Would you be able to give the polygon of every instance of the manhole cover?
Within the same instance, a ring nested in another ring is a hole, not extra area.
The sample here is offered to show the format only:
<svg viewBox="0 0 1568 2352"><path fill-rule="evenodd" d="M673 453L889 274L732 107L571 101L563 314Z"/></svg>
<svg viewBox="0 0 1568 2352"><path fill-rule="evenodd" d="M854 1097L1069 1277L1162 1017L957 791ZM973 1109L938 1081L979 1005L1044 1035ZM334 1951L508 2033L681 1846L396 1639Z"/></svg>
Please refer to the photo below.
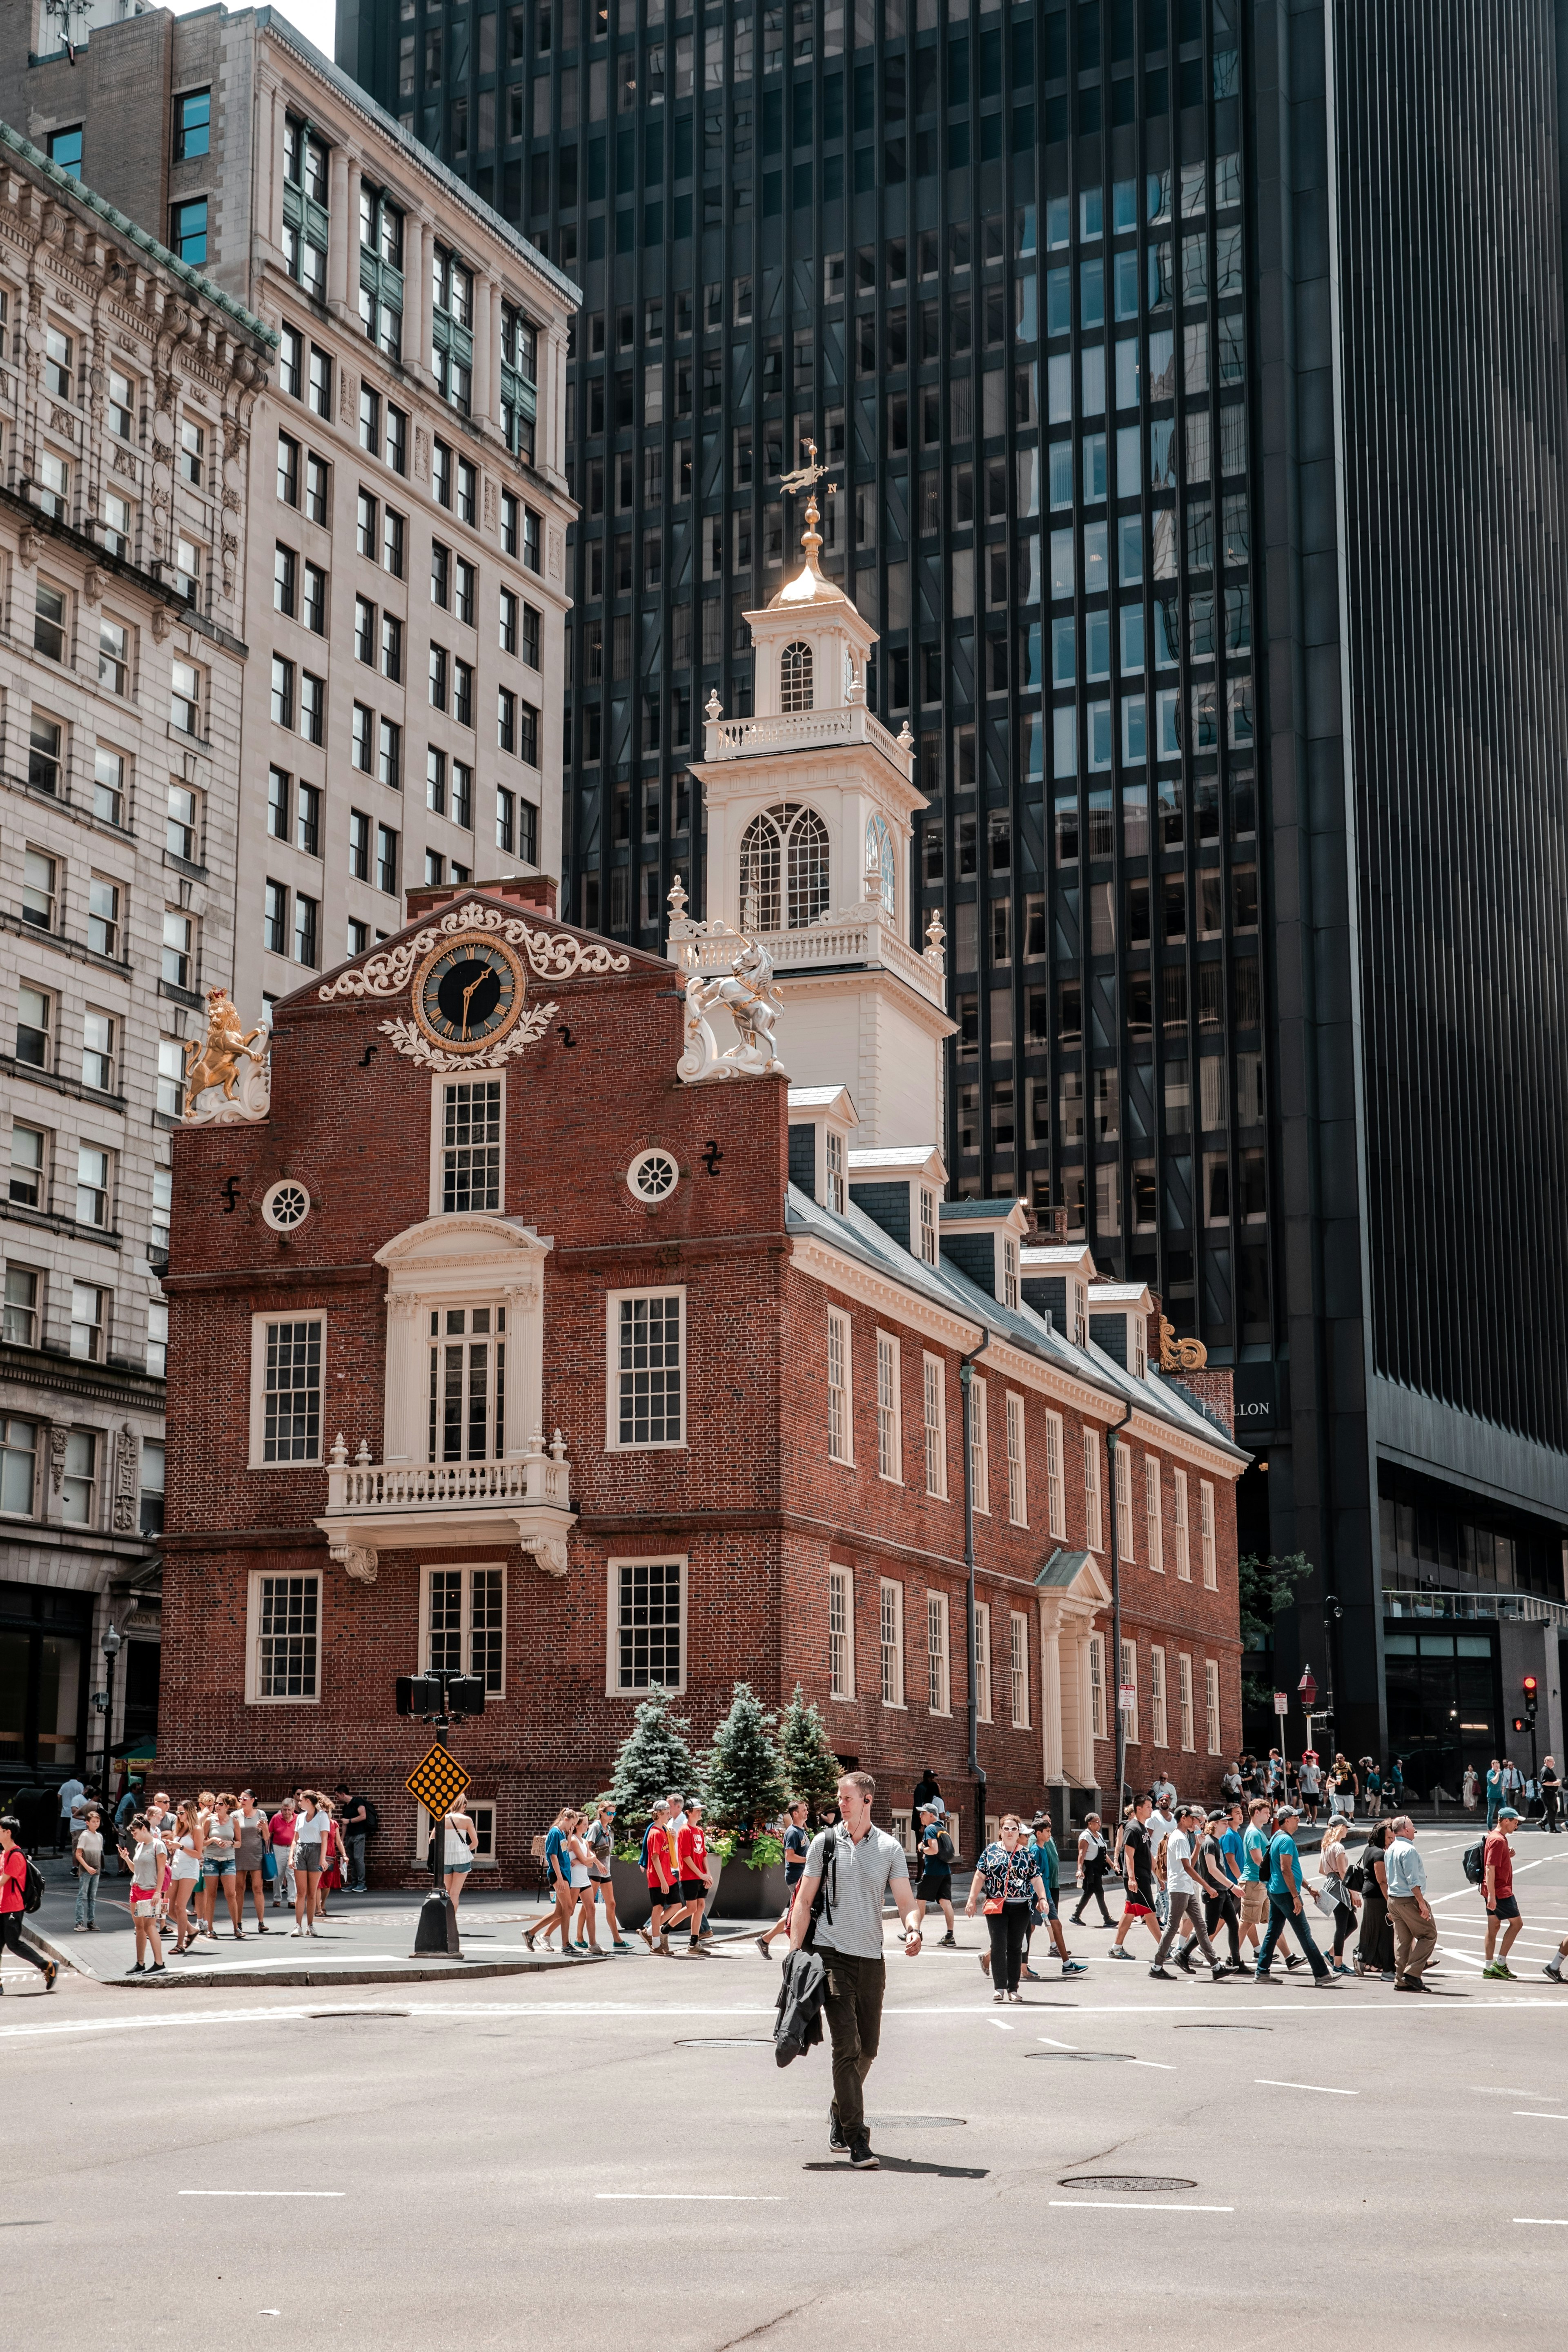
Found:
<svg viewBox="0 0 1568 2352"><path fill-rule="evenodd" d="M868 2117L868 2122L870 2128L880 2129L913 2127L929 2128L962 2127L966 2126L967 2118L946 2116L889 2116Z"/></svg>
<svg viewBox="0 0 1568 2352"><path fill-rule="evenodd" d="M1080 2063L1131 2063L1131 2053L1112 2053L1099 2051L1082 2051L1052 2050L1024 2053L1026 2058L1071 2061Z"/></svg>
<svg viewBox="0 0 1568 2352"><path fill-rule="evenodd" d="M1268 2033L1273 2030L1266 2026L1223 2022L1205 2023L1201 2021L1178 2024L1173 2029L1177 2031L1235 2032Z"/></svg>
<svg viewBox="0 0 1568 2352"><path fill-rule="evenodd" d="M679 2037L673 2045L679 2047L721 2048L761 2046L772 2046L771 2037Z"/></svg>
<svg viewBox="0 0 1568 2352"><path fill-rule="evenodd" d="M1153 2193L1191 2189L1199 2185L1192 2179L1160 2176L1106 2175L1102 2176L1076 2176L1060 2179L1058 2185L1071 2188L1080 2187L1127 2193Z"/></svg>
<svg viewBox="0 0 1568 2352"><path fill-rule="evenodd" d="M407 2018L412 2012L403 2010L336 2010L309 2013L314 2021L363 2021L394 2018Z"/></svg>

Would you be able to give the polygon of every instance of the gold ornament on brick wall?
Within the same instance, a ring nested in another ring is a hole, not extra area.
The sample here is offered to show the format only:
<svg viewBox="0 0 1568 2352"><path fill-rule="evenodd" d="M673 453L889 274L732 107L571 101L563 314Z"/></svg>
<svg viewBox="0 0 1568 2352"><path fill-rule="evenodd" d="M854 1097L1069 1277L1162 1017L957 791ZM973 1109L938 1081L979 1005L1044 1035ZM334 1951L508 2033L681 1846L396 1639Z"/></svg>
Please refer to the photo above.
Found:
<svg viewBox="0 0 1568 2352"><path fill-rule="evenodd" d="M268 1115L270 1034L262 1024L247 1033L233 1002L223 988L215 986L207 992L207 1025L205 1039L189 1041L184 1048L186 1061L184 1114L187 1124L217 1124L258 1121Z"/></svg>

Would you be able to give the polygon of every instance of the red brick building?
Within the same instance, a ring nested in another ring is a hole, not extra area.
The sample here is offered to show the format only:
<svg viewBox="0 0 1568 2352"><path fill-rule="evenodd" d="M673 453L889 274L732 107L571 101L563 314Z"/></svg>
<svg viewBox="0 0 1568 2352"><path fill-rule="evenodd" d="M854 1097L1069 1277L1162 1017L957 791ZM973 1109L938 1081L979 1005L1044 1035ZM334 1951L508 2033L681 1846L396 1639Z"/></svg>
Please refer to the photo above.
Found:
<svg viewBox="0 0 1568 2352"><path fill-rule="evenodd" d="M347 1780L380 1804L379 1875L404 1874L418 1832L402 1784L422 1735L394 1714L394 1678L437 1662L486 1676L487 1714L457 1735L492 1859L514 1874L559 1802L595 1792L650 1681L675 1688L702 1743L742 1676L776 1706L799 1684L820 1704L837 1750L879 1774L882 1818L896 1820L926 1764L969 1823L961 1360L974 1355L972 1440L983 1811L1113 1801L1116 1683L1135 1686L1127 1775L1209 1791L1240 1737L1234 1483L1247 1461L1213 1409L1151 1365L1149 1295L1097 1282L1086 1251L1033 1244L1021 1204L950 1201L935 1145L889 1133L895 1103L859 1150L854 1087L877 1087L874 1030L901 987L902 1040L930 1038L929 1119L941 1080L940 944L916 957L883 882L915 806L907 758L855 699L756 747L756 801L782 836L819 817L824 908L750 908L775 986L725 925L671 922L672 961L615 947L553 919L549 886L533 879L411 894L408 928L275 1007L268 1110L176 1134L161 1769L173 1786ZM836 955L837 1025L802 1005L802 1033L846 1041L847 1084L792 1058L791 1028L825 923L862 956ZM1119 1510L1124 1665L1110 1660L1110 1514ZM737 903L757 886L756 845L738 831ZM863 840L877 893L831 914L841 878L860 894ZM736 1047L721 1055L714 1024L738 1002ZM1119 1498L1111 1496L1105 1432L1119 1423Z"/></svg>

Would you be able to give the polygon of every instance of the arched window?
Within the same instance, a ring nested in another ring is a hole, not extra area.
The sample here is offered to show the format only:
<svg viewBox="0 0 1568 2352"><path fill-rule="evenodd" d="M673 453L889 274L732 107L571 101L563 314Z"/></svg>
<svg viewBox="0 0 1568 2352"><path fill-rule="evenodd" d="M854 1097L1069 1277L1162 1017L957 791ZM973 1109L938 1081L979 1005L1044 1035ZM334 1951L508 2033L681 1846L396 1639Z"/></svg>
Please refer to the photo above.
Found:
<svg viewBox="0 0 1568 2352"><path fill-rule="evenodd" d="M880 879L880 896L885 911L890 919L896 915L896 890L893 845L889 829L880 814L873 814L867 823L867 872L870 871L874 856Z"/></svg>
<svg viewBox="0 0 1568 2352"><path fill-rule="evenodd" d="M829 901L829 856L826 826L816 813L800 805L779 804L754 816L744 830L740 851L740 898L742 926L763 933L808 927L826 912Z"/></svg>
<svg viewBox="0 0 1568 2352"><path fill-rule="evenodd" d="M798 640L785 647L781 657L781 711L787 713L811 710L814 706L814 658L811 645Z"/></svg>

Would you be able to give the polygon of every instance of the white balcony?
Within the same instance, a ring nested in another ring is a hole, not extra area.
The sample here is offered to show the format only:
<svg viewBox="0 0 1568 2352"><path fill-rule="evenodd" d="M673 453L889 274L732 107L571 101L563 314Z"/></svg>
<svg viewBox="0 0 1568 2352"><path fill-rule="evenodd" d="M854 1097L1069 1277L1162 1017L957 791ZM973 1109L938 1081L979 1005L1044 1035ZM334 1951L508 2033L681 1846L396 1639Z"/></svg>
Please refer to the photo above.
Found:
<svg viewBox="0 0 1568 2352"><path fill-rule="evenodd" d="M914 758L913 741L907 743L893 736L863 703L752 718L707 720L703 758L710 762L818 748L836 749L865 744L881 752L906 782L912 781Z"/></svg>
<svg viewBox="0 0 1568 2352"><path fill-rule="evenodd" d="M559 1430L548 1450L537 1433L522 1456L507 1461L456 1464L374 1464L363 1444L352 1462L341 1433L329 1459L327 1512L316 1523L328 1537L331 1557L363 1582L376 1580L379 1549L396 1549L437 1539L446 1543L497 1543L531 1552L546 1574L565 1575L568 1534L576 1516L571 1506L570 1468Z"/></svg>
<svg viewBox="0 0 1568 2352"><path fill-rule="evenodd" d="M866 901L861 908L846 915L830 915L811 927L755 934L779 975L879 967L890 971L935 1006L944 1006L945 992L941 950L925 956L914 950L887 919L879 902ZM669 925L670 955L684 970L706 976L731 969L738 936L722 924L682 923L678 917Z"/></svg>

